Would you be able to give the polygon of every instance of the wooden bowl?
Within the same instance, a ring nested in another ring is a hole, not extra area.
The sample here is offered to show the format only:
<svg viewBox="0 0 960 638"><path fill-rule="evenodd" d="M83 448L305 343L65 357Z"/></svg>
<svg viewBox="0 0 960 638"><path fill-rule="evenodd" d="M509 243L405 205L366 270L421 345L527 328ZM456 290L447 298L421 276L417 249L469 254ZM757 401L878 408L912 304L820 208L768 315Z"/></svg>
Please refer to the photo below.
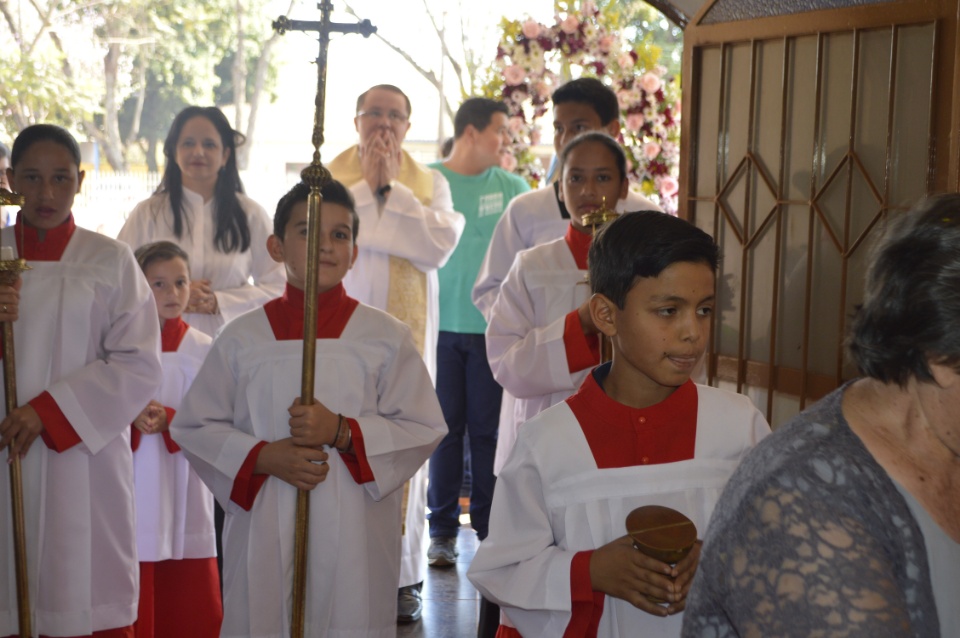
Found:
<svg viewBox="0 0 960 638"><path fill-rule="evenodd" d="M635 547L647 556L668 564L675 564L684 558L693 548L697 540L697 531L693 522L680 512L667 507L652 505L637 508L630 512L626 519L626 527Z"/></svg>

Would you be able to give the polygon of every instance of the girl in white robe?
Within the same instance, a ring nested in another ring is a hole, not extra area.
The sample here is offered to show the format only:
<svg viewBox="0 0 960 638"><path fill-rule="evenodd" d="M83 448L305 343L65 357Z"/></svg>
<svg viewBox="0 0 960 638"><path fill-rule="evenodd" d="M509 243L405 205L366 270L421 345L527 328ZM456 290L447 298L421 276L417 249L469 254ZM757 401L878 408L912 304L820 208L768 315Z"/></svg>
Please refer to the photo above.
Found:
<svg viewBox="0 0 960 638"><path fill-rule="evenodd" d="M160 380L159 331L154 300L128 246L75 226L70 208L82 181L79 146L68 132L52 125L34 125L23 130L14 143L9 181L26 198L15 225L2 230L2 244L29 262L18 298L7 288L0 292L0 322L18 319L14 325L18 407L0 422L0 453L22 455L28 584L33 634L53 636L127 636L137 615L138 586L130 423L155 393ZM0 637L18 633L18 621L9 473L2 470L0 480Z"/></svg>

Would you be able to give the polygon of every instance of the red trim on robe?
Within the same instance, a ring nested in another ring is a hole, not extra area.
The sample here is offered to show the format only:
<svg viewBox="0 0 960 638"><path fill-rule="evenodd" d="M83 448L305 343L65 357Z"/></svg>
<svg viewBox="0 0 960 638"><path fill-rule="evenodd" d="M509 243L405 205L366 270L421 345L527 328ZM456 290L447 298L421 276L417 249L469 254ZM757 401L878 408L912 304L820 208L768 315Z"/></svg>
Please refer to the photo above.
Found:
<svg viewBox="0 0 960 638"><path fill-rule="evenodd" d="M592 588L592 583L590 577L590 561L594 550L576 552L571 564L570 572L572 611L571 619L564 633L564 638L593 638L597 636L600 619L603 612L605 596L602 592L595 592Z"/></svg>
<svg viewBox="0 0 960 638"><path fill-rule="evenodd" d="M563 336L563 340L567 359L568 371L572 374L598 365L600 361L599 339L597 334L585 335L578 310L574 310L566 315Z"/></svg>
<svg viewBox="0 0 960 638"><path fill-rule="evenodd" d="M40 241L38 229L23 223L22 212L17 215L14 232L19 256L29 261L59 261L75 230L76 226L72 213L68 217L62 224L45 232L44 240Z"/></svg>
<svg viewBox="0 0 960 638"><path fill-rule="evenodd" d="M241 467L235 479L230 498L234 502L246 511L250 511L259 491L269 475L254 473L255 466L261 449L267 445L267 441L260 441L252 448Z"/></svg>
<svg viewBox="0 0 960 638"><path fill-rule="evenodd" d="M564 237L565 242L570 250L578 268L585 271L588 267L588 254L589 248L592 242L592 235L588 232L582 232L570 224L568 227Z"/></svg>
<svg viewBox="0 0 960 638"><path fill-rule="evenodd" d="M43 429L40 435L47 447L59 453L66 451L81 442L80 437L61 410L50 393L45 391L27 403L37 412L43 425Z"/></svg>
<svg viewBox="0 0 960 638"><path fill-rule="evenodd" d="M155 562L140 562L140 596L137 621L135 627L137 638L188 636L192 638L218 638L223 616L219 577L216 557L190 559L174 559Z"/></svg>
<svg viewBox="0 0 960 638"><path fill-rule="evenodd" d="M138 429L135 426L131 425L131 450L135 452L139 449L142 437L142 432Z"/></svg>
<svg viewBox="0 0 960 638"><path fill-rule="evenodd" d="M351 475L357 484L362 484L373 481L375 477L366 457L365 448L362 432L357 421L351 418L345 418L346 421L351 430L353 453L341 453L341 457Z"/></svg>
<svg viewBox="0 0 960 638"><path fill-rule="evenodd" d="M169 430L161 432L168 453L173 454L179 453L181 449L177 443L173 440ZM164 408L167 410L168 418L168 424L172 421L171 414L175 411L171 408Z"/></svg>
<svg viewBox="0 0 960 638"><path fill-rule="evenodd" d="M694 458L698 401L696 386L690 379L678 388L665 400L655 405L640 409L630 408L609 398L597 382L595 373L588 376L577 393L566 400L579 423L599 469L677 462Z"/></svg>
<svg viewBox="0 0 960 638"><path fill-rule="evenodd" d="M161 327L161 352L176 352L189 328L189 325L179 316L175 318L166 320Z"/></svg>
<svg viewBox="0 0 960 638"><path fill-rule="evenodd" d="M516 628L510 627L504 625L500 625L494 638L523 638L522 636Z"/></svg>
<svg viewBox="0 0 960 638"><path fill-rule="evenodd" d="M277 341L303 339L304 299L303 291L287 283L283 296L265 303L264 308ZM335 339L339 338L359 302L347 295L341 283L318 296L317 339Z"/></svg>

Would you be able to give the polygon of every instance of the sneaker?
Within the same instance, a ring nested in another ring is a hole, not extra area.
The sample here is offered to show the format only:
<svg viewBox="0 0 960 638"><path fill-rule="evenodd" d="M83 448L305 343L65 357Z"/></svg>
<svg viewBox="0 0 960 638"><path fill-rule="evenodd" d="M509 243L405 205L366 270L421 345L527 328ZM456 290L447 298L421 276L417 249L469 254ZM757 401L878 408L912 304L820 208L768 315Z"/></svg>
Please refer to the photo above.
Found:
<svg viewBox="0 0 960 638"><path fill-rule="evenodd" d="M422 600L420 588L421 584L398 588L398 602L397 623L411 623L420 619L422 612Z"/></svg>
<svg viewBox="0 0 960 638"><path fill-rule="evenodd" d="M448 567L456 564L458 553L456 547L456 538L442 537L431 538L431 542L427 552L428 564L435 567Z"/></svg>

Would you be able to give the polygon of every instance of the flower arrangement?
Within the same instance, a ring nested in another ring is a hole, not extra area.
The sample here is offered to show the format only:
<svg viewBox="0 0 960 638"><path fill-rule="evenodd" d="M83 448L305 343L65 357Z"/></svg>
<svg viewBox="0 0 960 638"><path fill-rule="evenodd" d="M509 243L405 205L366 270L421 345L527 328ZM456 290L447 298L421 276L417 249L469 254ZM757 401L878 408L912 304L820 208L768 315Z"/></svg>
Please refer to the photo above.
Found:
<svg viewBox="0 0 960 638"><path fill-rule="evenodd" d="M583 0L578 7L558 0L553 25L548 26L534 20L501 20L503 35L498 47L493 76L484 93L507 103L511 113L509 124L512 142L502 161L503 167L524 177L534 188L545 178L545 169L532 153L531 146L539 145L540 133L537 121L548 111L552 91L563 82L575 77L592 76L601 79L617 93L622 115L621 142L627 154L630 177L636 188L670 212L675 212L678 187L680 118L679 83L658 64L660 50L645 41L638 47L631 47L618 29L616 12L611 7L601 11L592 0Z"/></svg>

